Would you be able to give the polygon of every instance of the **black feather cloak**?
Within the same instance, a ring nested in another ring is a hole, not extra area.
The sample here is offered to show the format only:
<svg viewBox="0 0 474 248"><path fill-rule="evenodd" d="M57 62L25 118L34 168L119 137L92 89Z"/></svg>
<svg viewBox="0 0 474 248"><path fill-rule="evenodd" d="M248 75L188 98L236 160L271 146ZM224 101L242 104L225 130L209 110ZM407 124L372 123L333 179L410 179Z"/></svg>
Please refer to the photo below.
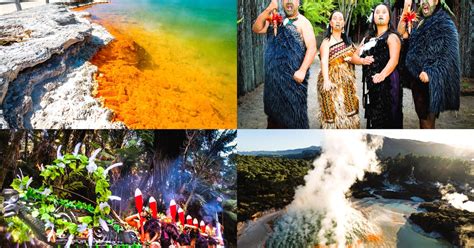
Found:
<svg viewBox="0 0 474 248"><path fill-rule="evenodd" d="M309 69L306 75L305 79L301 84L296 82L293 78L294 73L299 69L304 59L306 51L305 45L296 28L293 24L278 27L278 33L274 37L274 32L272 27L268 28L267 37L267 44L265 52L265 74L264 97L264 108L265 112L271 119L288 128L297 129L304 129L309 128L307 112L307 90L309 74Z"/></svg>
<svg viewBox="0 0 474 248"><path fill-rule="evenodd" d="M414 30L409 39L409 46L406 58L406 66L409 72L414 78L418 78L420 73L424 71L429 75L429 112L436 114L448 110L459 110L460 102L460 67L459 38L457 30L453 22L448 14L444 10L440 9L430 17L425 19L421 26Z"/></svg>

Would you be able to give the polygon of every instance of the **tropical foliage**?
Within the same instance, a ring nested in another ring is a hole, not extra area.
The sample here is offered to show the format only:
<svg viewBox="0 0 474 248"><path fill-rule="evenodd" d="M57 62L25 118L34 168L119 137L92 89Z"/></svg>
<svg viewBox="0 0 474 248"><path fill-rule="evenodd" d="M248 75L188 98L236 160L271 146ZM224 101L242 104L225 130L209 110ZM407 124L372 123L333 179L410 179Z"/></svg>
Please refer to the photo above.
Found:
<svg viewBox="0 0 474 248"><path fill-rule="evenodd" d="M183 207L186 203L186 212L198 218L211 217L215 219L215 213L219 211L219 220L225 227L224 236L229 245L236 244L236 215L237 203L235 182L237 175L235 166L229 158L235 150L236 130L73 130L21 131L5 130L0 132L0 161L3 165L0 169L0 186L7 189L13 182L15 187L21 187L24 194L46 204L44 209L38 208L38 218L50 213L48 206L54 203L84 210L91 218L82 218L79 224L96 225L99 217L108 222L107 216L116 217L114 213L121 218L134 213L133 196L135 188L140 188L144 193L145 201L152 195L157 200L159 211L165 212L171 198ZM95 166L89 166L90 159L97 148L103 148L96 155L96 170L89 172L88 167L92 170ZM87 144L78 148L76 152L59 156L57 152L59 145L62 151L76 151L75 145L79 143ZM109 206L102 204L112 193L120 197L122 201L108 201ZM66 223L57 223L56 228L61 226L66 232L70 230L74 233L75 227ZM118 161L124 165L114 168L104 174L105 169ZM21 185L14 178L20 173L20 169L25 176ZM52 192L46 197L42 194L46 189ZM5 220L0 217L0 232ZM34 178L26 190L26 184L31 177ZM0 243L6 241L0 236ZM94 199L89 201L83 198Z"/></svg>
<svg viewBox="0 0 474 248"><path fill-rule="evenodd" d="M31 214L33 218L38 218L44 222L49 232L54 232L59 237L65 235L67 236L72 235L76 236L85 230L94 227L105 226L105 223L114 224L114 221L107 216L111 210L107 202L112 195L109 188L110 184L107 174L109 170L95 164L95 156L89 158L84 155L75 153L62 156L58 150L58 157L54 160L52 164L41 169L41 175L43 179L41 187L37 189L30 186L33 181L33 177L25 176L21 173L21 177L14 179L11 185L12 188L19 192L20 201L34 205L29 207L33 210ZM84 187L82 180L87 180L95 185L96 202L90 201L96 206L78 201L72 201L62 198L74 194L79 195L70 190L76 190ZM31 236L28 230L24 228L25 224L19 224L23 221L16 217L6 219L9 227L9 232L18 234L13 236L14 242L22 243L29 240L25 238ZM88 214L78 218L79 223L67 220L57 211L60 207L65 210L85 210L82 212ZM82 231L79 231L79 225L82 225ZM117 230L121 229L115 224ZM64 188L60 186L64 184Z"/></svg>
<svg viewBox="0 0 474 248"><path fill-rule="evenodd" d="M335 1L327 0L306 0L300 7L301 10L308 19L313 25L316 36L324 31L324 27L329 23L329 18L332 11L337 10L342 11L346 24L346 33L350 31L350 26L355 26L356 24L363 25L367 22L373 8L378 4L384 2L379 0L339 0ZM390 0L392 6L395 0Z"/></svg>
<svg viewBox="0 0 474 248"><path fill-rule="evenodd" d="M324 28L329 22L329 18L332 11L335 7L332 0L305 0L300 8L305 17L311 22L313 26L314 32L316 36L325 30Z"/></svg>

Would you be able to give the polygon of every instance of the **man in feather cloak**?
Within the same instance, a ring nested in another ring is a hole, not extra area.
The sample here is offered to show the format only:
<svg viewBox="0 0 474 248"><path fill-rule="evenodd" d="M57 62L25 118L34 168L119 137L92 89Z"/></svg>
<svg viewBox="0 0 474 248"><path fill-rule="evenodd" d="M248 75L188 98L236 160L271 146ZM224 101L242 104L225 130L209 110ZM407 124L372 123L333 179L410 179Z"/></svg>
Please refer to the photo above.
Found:
<svg viewBox="0 0 474 248"><path fill-rule="evenodd" d="M264 109L268 119L268 128L283 128L304 129L309 128L309 124L307 112L307 91L309 74L308 70L314 59L316 54L316 41L311 23L302 15L298 11L300 0L280 0L280 5L276 0L272 0L268 7L258 16L252 28L255 33L267 35L267 44L265 49L264 62L265 75L264 96ZM279 7L283 8L286 18L280 16Z"/></svg>
<svg viewBox="0 0 474 248"><path fill-rule="evenodd" d="M439 115L440 112L451 110L459 110L460 102L460 67L459 38L457 30L449 15L453 15L449 8L443 0L422 0L420 10L421 14L424 18L413 31L409 34L408 49L405 62L405 65L410 75L408 75L417 114L420 121L420 128L435 128L435 120ZM401 21L398 29L409 33L405 23ZM405 0L405 7L404 12L411 7L411 0Z"/></svg>

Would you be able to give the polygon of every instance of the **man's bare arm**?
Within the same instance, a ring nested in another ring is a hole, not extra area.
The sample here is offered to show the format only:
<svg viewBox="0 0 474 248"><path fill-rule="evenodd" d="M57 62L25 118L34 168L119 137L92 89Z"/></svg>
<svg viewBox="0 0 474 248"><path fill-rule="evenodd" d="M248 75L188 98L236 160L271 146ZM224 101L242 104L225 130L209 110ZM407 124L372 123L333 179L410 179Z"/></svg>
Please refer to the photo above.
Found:
<svg viewBox="0 0 474 248"><path fill-rule="evenodd" d="M301 83L302 83L305 77L307 71L311 65L315 57L317 51L316 46L316 40L314 34L313 28L311 24L308 20L304 19L304 21L302 21L302 33L306 48L306 51L304 59L299 69L294 74L293 78L296 82Z"/></svg>
<svg viewBox="0 0 474 248"><path fill-rule="evenodd" d="M270 23L266 19L272 14L273 10L278 8L277 0L272 0L268 7L262 12L260 14L257 18L252 27L252 31L255 33L261 34L265 34L266 33Z"/></svg>
<svg viewBox="0 0 474 248"><path fill-rule="evenodd" d="M397 30L404 39L408 38L409 34L407 31L406 23L403 20L401 17L397 27ZM412 2L411 0L405 0L404 4L404 8L402 12L402 16L409 11L410 11Z"/></svg>
<svg viewBox="0 0 474 248"><path fill-rule="evenodd" d="M307 71L311 65L315 58L317 51L316 45L317 46L313 28L310 22L309 21L305 21L303 26L302 28L304 41L307 49L306 52L305 57L301 66L300 65L300 70L302 70Z"/></svg>

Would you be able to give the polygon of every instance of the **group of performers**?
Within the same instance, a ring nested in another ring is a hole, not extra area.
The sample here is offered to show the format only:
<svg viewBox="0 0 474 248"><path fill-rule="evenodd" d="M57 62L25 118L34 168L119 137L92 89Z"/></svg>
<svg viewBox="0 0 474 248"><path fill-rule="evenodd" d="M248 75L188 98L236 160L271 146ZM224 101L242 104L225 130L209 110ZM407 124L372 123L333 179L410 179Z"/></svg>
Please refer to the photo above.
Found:
<svg viewBox="0 0 474 248"><path fill-rule="evenodd" d="M153 248L167 247L206 248L214 248L223 247L222 228L217 219L214 226L212 222L206 223L202 220L200 222L195 217L194 219L188 214L185 220L185 216L184 210L172 199L169 207L169 214L166 215L158 213L156 200L151 196L149 200L149 207L144 206L141 192L138 188L135 193L135 198L136 208L139 213L131 215L125 219L125 222L136 230L141 242L148 247Z"/></svg>
<svg viewBox="0 0 474 248"><path fill-rule="evenodd" d="M435 128L435 121L441 112L451 110L459 110L460 100L460 63L458 31L450 17L451 11L443 0L422 0L418 15L411 11L411 0L405 0L404 7L397 29L393 27L391 7L383 3L378 4L373 10L370 19L369 30L358 47L349 39L344 29L346 25L342 11L335 11L331 14L328 27L320 47L321 70L317 78L318 99L320 106L319 118L322 128L335 128L339 129L360 128L359 111L359 99L357 95L355 70L353 65L362 65L363 71L362 105L365 109L367 128L403 128L402 100L403 96L402 84L411 89L416 111L421 128ZM309 68L317 53L315 37L311 23L298 11L301 0L272 0L268 7L259 15L253 26L253 32L267 35L267 43L264 57L265 69L264 107L268 120L268 128L309 128L307 109L307 94L309 74Z"/></svg>

